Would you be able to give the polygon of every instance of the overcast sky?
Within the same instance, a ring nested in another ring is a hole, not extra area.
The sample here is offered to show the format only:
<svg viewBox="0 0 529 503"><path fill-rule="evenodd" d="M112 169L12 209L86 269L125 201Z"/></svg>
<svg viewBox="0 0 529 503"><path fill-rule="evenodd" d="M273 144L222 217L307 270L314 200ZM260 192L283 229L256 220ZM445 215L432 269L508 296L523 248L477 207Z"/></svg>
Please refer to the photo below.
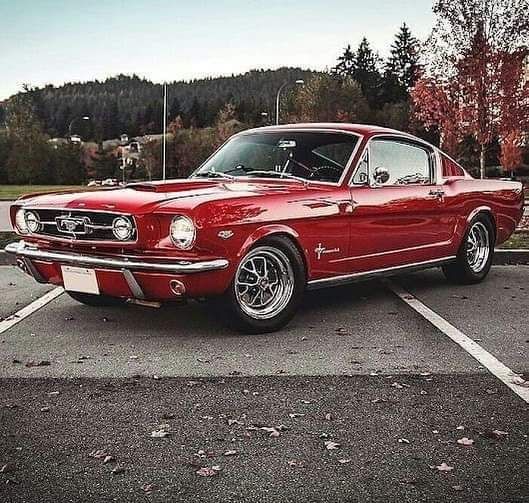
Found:
<svg viewBox="0 0 529 503"><path fill-rule="evenodd" d="M69 81L82 81L105 78L120 73L137 74L158 82L239 73L255 68L277 68L281 66L297 66L319 70L332 66L344 46L350 44L356 46L364 34L381 55L386 55L394 35L401 23L406 22L418 38L426 38L433 24L430 0L196 0L105 0L64 1L60 0L0 0L0 101L20 90L23 83L41 86L48 83L57 85Z"/></svg>

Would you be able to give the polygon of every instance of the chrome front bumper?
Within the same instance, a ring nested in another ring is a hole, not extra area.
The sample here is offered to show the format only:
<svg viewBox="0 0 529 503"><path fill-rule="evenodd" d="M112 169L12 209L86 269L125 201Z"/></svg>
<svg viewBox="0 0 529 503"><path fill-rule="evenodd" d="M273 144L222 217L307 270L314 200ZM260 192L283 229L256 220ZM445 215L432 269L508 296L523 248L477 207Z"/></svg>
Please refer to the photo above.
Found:
<svg viewBox="0 0 529 503"><path fill-rule="evenodd" d="M5 251L18 257L33 260L38 260L89 267L109 269L158 272L162 273L185 274L213 271L226 268L229 264L228 260L224 259L219 259L193 262L180 260L172 262L149 262L145 261L87 255L58 251L51 251L43 250L22 241L11 243L5 247Z"/></svg>

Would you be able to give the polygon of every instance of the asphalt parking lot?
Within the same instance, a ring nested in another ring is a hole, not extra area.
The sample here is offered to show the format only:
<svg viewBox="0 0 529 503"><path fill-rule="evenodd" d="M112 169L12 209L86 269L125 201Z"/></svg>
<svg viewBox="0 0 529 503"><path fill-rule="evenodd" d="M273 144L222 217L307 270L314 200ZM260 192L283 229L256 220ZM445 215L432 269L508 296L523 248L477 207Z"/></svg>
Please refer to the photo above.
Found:
<svg viewBox="0 0 529 503"><path fill-rule="evenodd" d="M490 356L510 371L511 390L462 347L397 295L391 283L373 282L308 293L300 313L284 331L250 337L226 330L202 303L164 307L158 310L137 307L89 308L52 289L55 298L28 316L8 317L50 290L38 285L11 266L0 266L0 315L6 319L0 327L0 501L404 501L525 502L529 500L529 336L526 312L529 301L529 266L496 266L483 285L457 287L447 284L439 270L426 271L397 279L394 283L472 341L475 354ZM94 455L97 449L112 457L106 462Z"/></svg>

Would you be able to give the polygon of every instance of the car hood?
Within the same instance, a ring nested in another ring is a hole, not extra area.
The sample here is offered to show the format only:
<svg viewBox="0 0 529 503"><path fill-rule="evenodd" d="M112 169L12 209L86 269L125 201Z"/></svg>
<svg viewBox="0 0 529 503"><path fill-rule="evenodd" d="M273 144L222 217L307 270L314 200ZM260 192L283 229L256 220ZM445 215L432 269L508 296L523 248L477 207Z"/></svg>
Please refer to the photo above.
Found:
<svg viewBox="0 0 529 503"><path fill-rule="evenodd" d="M20 202L26 206L75 209L80 210L104 210L136 214L152 212L158 208L173 207L190 210L203 203L211 201L235 198L263 196L272 194L297 192L306 190L306 186L302 182L274 180L260 181L236 180L193 180L186 179L166 182L153 182L132 184L122 188L115 188L92 190L84 192L53 193L24 196Z"/></svg>

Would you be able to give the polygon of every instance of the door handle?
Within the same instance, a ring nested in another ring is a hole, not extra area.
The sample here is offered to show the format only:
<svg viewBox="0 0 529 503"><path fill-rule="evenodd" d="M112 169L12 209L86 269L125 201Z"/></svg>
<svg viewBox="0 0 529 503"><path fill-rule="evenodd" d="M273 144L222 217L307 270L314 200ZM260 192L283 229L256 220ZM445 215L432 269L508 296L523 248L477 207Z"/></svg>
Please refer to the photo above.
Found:
<svg viewBox="0 0 529 503"><path fill-rule="evenodd" d="M429 191L429 195L434 197L442 199L445 195L445 193L443 189L433 189Z"/></svg>

